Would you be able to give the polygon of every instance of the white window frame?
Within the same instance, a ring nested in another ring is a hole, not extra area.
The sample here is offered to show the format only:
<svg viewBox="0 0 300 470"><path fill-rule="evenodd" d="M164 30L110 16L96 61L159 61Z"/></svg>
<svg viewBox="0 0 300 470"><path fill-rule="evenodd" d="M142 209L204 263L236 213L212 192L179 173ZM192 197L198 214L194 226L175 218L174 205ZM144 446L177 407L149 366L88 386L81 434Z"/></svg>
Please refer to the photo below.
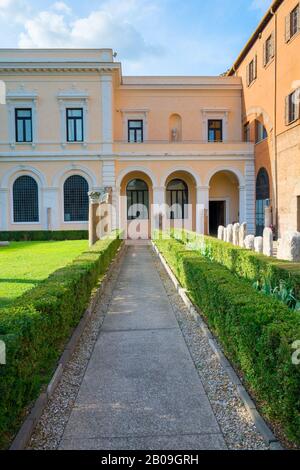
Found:
<svg viewBox="0 0 300 470"><path fill-rule="evenodd" d="M65 202L64 187L65 183L70 177L75 176L80 176L85 179L88 185L88 188L90 192L91 190L91 183L85 174L83 174L79 171L75 171L65 175L64 179L62 181L61 193L62 205L61 211L62 219L62 223L68 225L73 225L71 224L78 225L82 225L86 226L89 222L89 220L83 221L65 221Z"/></svg>
<svg viewBox="0 0 300 470"><path fill-rule="evenodd" d="M34 226L41 225L42 203L42 194L40 184L38 178L33 174L29 171L21 171L16 173L11 181L10 194L10 215L11 223L12 225L21 226L28 226L32 225ZM15 222L14 219L14 214L13 187L15 182L18 178L23 176L28 176L34 179L37 184L38 190L38 214L39 220L36 222Z"/></svg>
<svg viewBox="0 0 300 470"><path fill-rule="evenodd" d="M60 128L61 144L64 149L68 145L81 145L86 148L89 140L88 113L88 102L89 96L87 92L83 91L77 90L73 87L71 90L63 91L58 94L57 98L59 103L60 115ZM83 141L79 142L71 142L67 141L67 108L83 108Z"/></svg>
<svg viewBox="0 0 300 470"><path fill-rule="evenodd" d="M35 147L37 143L38 126L37 125L38 121L37 116L37 106L38 96L37 92L26 91L22 85L19 90L12 92L8 92L6 96L7 107L8 113L8 123L9 143L12 149L18 146L30 146ZM30 108L32 111L32 142L16 142L16 132L15 109L23 109Z"/></svg>
<svg viewBox="0 0 300 470"><path fill-rule="evenodd" d="M226 143L228 140L228 120L230 109L220 109L206 108L201 110L202 116L202 128L203 130L202 134L202 138L203 142L209 143L209 144L214 142L209 142L208 137L208 121L213 120L222 120L222 130L223 138L221 143Z"/></svg>
<svg viewBox="0 0 300 470"><path fill-rule="evenodd" d="M143 142L147 142L148 140L148 119L149 109L121 109L122 116L123 136L123 141L127 143L128 143L128 121L135 120L139 120L143 122Z"/></svg>

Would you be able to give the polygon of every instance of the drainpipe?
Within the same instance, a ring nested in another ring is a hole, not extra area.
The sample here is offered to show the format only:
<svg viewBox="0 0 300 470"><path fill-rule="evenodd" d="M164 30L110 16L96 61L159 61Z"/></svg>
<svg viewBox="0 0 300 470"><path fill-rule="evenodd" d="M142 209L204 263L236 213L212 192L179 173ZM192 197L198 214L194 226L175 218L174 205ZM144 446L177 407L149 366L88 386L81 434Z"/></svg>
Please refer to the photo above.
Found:
<svg viewBox="0 0 300 470"><path fill-rule="evenodd" d="M274 48L275 48L274 79L274 141L275 163L275 217L276 235L278 239L278 225L279 221L278 210L278 168L277 145L277 79L278 71L277 73L278 61L278 46L277 48L278 40L278 28L277 13L271 8L270 12L274 16L275 22L274 40L275 42Z"/></svg>

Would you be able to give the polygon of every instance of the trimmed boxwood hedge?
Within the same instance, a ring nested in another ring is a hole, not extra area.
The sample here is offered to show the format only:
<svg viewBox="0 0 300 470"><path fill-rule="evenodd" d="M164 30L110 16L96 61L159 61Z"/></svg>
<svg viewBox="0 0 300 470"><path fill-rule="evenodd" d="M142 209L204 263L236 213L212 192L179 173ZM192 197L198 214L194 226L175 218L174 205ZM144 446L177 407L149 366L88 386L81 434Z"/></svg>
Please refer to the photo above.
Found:
<svg viewBox="0 0 300 470"><path fill-rule="evenodd" d="M221 264L237 275L253 282L268 280L274 287L279 285L281 280L288 281L295 290L296 294L300 296L300 263L290 262L268 257L264 255L239 247L212 237L199 235L192 232L175 230L171 232L171 236L175 238L180 238L184 244L196 242L199 243L204 240L206 249L212 260Z"/></svg>
<svg viewBox="0 0 300 470"><path fill-rule="evenodd" d="M0 309L0 339L6 343L7 364L0 366L0 447L4 448L9 442L13 434L21 423L25 408L37 397L43 385L48 383L53 373L56 364L70 335L79 322L89 302L92 290L97 286L115 255L121 243L119 236L98 241L89 251L83 253L70 264L52 274L38 286L27 292L13 303L9 308Z"/></svg>
<svg viewBox="0 0 300 470"><path fill-rule="evenodd" d="M13 241L17 242L24 241L53 241L76 240L82 240L88 239L88 230L67 230L65 231L0 231L0 241Z"/></svg>
<svg viewBox="0 0 300 470"><path fill-rule="evenodd" d="M154 241L180 282L187 290L192 300L201 310L208 323L221 342L228 357L242 374L246 384L258 402L263 414L279 426L290 440L300 445L300 367L292 363L292 343L300 338L300 316L286 307L282 303L254 290L247 280L239 278L224 267L201 256L198 252L188 251L183 244L175 240L158 240Z"/></svg>

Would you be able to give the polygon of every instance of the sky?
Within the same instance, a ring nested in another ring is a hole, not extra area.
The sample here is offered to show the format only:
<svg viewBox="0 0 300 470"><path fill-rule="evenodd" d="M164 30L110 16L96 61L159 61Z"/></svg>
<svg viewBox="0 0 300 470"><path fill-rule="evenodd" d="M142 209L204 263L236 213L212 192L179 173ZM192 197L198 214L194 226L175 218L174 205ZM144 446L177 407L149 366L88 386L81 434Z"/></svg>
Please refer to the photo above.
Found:
<svg viewBox="0 0 300 470"><path fill-rule="evenodd" d="M87 0L0 0L0 48L16 47L25 48L71 47L88 48L113 48L117 54L117 60L122 61L123 75L217 75L226 71L231 65L271 4L272 0Z"/></svg>

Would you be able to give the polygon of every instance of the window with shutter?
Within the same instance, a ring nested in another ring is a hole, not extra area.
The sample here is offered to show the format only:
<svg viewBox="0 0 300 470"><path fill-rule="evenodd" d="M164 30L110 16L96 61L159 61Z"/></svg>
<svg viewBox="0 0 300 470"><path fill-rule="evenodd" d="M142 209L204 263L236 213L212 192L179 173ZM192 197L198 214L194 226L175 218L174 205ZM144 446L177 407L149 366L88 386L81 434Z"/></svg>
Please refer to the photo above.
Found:
<svg viewBox="0 0 300 470"><path fill-rule="evenodd" d="M263 66L265 67L267 64L267 42L268 41L264 42L263 47Z"/></svg>
<svg viewBox="0 0 300 470"><path fill-rule="evenodd" d="M286 125L288 125L294 122L300 118L300 88L299 88L293 92L286 97L286 110L285 114L286 120Z"/></svg>
<svg viewBox="0 0 300 470"><path fill-rule="evenodd" d="M268 38L264 44L264 66L265 66L271 61L274 56L274 34L271 34Z"/></svg>
<svg viewBox="0 0 300 470"><path fill-rule="evenodd" d="M290 40L291 36L290 24L291 24L290 18L290 14L286 17L285 22L286 23L285 30L285 41L288 42Z"/></svg>
<svg viewBox="0 0 300 470"><path fill-rule="evenodd" d="M253 81L257 78L257 56L255 56L253 60L248 64L247 69L247 86L250 86Z"/></svg>
<svg viewBox="0 0 300 470"><path fill-rule="evenodd" d="M290 13L286 18L286 31L285 29L286 42L287 42L300 31L300 4L298 4Z"/></svg>

